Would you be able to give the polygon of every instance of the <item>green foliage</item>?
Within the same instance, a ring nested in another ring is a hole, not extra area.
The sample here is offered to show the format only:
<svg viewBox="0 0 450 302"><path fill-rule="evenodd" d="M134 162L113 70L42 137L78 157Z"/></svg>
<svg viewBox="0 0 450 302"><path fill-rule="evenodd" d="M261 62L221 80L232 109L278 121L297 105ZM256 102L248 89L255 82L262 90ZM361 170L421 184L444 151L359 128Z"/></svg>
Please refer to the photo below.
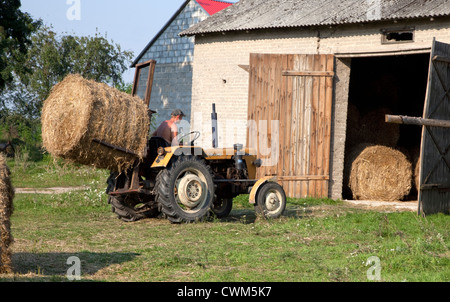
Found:
<svg viewBox="0 0 450 302"><path fill-rule="evenodd" d="M120 84L116 84L115 87L116 88L121 91L127 93L131 95L132 94L133 84L134 83L118 83Z"/></svg>
<svg viewBox="0 0 450 302"><path fill-rule="evenodd" d="M4 89L6 84L13 82L13 72L19 72L24 73L28 71L26 64L24 64L24 57L27 53L27 49L31 43L30 36L40 25L42 21L34 21L29 14L20 11L21 2L18 0L1 0L0 3L0 92Z"/></svg>
<svg viewBox="0 0 450 302"><path fill-rule="evenodd" d="M120 45L108 41L107 38L96 33L94 37L88 36L79 37L72 35L65 35L59 36L53 32L51 27L43 26L37 33L32 36L32 46L28 53L26 63L34 71L30 74L20 74L21 81L25 83L41 102L46 99L49 94L52 87L63 79L68 74L79 74L86 78L109 84L113 86L120 85L124 85L122 78L123 72L127 69L133 55L133 53L128 51L122 51Z"/></svg>

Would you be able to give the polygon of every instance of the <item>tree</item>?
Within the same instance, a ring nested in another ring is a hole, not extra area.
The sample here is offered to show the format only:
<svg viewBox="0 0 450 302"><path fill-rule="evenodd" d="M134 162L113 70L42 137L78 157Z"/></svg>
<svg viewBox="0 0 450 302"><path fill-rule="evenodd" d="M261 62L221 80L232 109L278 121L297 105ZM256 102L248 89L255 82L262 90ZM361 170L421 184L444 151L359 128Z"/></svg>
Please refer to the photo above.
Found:
<svg viewBox="0 0 450 302"><path fill-rule="evenodd" d="M21 80L34 92L41 103L46 99L49 94L52 87L63 79L67 74L76 73L81 75L86 78L116 86L123 85L122 75L129 65L129 64L134 53L127 51L122 51L120 45L111 43L106 38L96 33L94 37L89 36L80 37L72 35L64 35L59 37L53 32L51 27L43 26L32 36L32 46L27 55L26 63L32 70L32 74L20 74Z"/></svg>
<svg viewBox="0 0 450 302"><path fill-rule="evenodd" d="M30 35L37 30L41 23L41 20L34 21L29 14L21 12L20 9L21 4L20 0L0 0L0 92L5 88L6 84L13 82L14 77L13 73L17 70L23 74L29 71L24 63L23 65L28 46L31 44Z"/></svg>

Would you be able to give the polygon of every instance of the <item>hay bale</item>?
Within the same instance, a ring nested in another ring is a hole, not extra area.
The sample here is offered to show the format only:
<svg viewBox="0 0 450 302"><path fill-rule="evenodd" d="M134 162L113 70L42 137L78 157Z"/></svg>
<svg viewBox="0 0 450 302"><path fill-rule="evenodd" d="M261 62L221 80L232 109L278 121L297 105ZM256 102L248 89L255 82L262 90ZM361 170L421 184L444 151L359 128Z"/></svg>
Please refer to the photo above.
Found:
<svg viewBox="0 0 450 302"><path fill-rule="evenodd" d="M412 182L412 165L403 152L386 146L361 144L363 145L356 146L350 156L349 161L351 165L349 169L348 184L354 199L361 200L395 201L401 200L410 193Z"/></svg>
<svg viewBox="0 0 450 302"><path fill-rule="evenodd" d="M393 114L390 110L386 108L378 108L367 113L360 118L358 130L360 132L358 136L358 143L371 143L377 145L382 145L391 147L395 147L399 139L400 135L400 124L386 123L385 120L385 114Z"/></svg>
<svg viewBox="0 0 450 302"><path fill-rule="evenodd" d="M14 190L11 184L10 177L10 172L6 164L6 160L4 156L0 153L0 273L12 273L11 256L11 252L10 247L13 242L13 238L11 234L11 230L10 217L13 211L13 206Z"/></svg>
<svg viewBox="0 0 450 302"><path fill-rule="evenodd" d="M44 103L41 117L43 146L52 155L81 164L94 166L98 168L120 171L129 167L137 158L142 159L145 153L150 123L146 106L140 98L131 96L105 84L85 79L79 75L68 75L64 80L53 87L51 93ZM105 146L92 141L94 138L131 151L137 155L128 154Z"/></svg>

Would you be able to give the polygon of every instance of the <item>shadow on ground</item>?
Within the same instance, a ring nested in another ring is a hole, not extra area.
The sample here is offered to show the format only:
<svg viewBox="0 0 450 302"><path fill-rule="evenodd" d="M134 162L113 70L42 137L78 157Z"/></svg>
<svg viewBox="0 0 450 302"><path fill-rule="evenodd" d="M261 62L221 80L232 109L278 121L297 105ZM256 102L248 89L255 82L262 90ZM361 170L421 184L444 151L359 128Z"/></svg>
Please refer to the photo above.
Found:
<svg viewBox="0 0 450 302"><path fill-rule="evenodd" d="M253 223L258 219L263 219L265 218L258 217L253 209L233 209L230 213L228 217L219 219L222 221L227 222L237 222L245 224L249 224ZM288 205L285 210L281 217L303 218L308 214L312 213L312 210L295 205Z"/></svg>
<svg viewBox="0 0 450 302"><path fill-rule="evenodd" d="M100 270L114 264L119 264L133 260L139 254L135 253L120 253L116 252L108 253L83 252L65 253L29 253L19 252L12 255L13 270L15 274L14 280L23 281L41 281L38 279L45 279L50 277L63 280L67 280L68 269L74 268L75 263L71 257L77 257L79 260L81 277L93 275ZM70 270L71 274L75 270ZM4 279L0 276L0 280ZM11 279L7 277L5 279Z"/></svg>

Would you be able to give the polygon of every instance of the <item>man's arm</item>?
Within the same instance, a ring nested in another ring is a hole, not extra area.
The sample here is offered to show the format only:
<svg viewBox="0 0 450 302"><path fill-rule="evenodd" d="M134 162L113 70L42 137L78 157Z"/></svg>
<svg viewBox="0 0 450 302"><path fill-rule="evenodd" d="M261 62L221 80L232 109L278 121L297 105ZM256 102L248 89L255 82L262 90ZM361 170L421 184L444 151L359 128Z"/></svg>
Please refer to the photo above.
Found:
<svg viewBox="0 0 450 302"><path fill-rule="evenodd" d="M174 123L173 123L170 128L171 128L172 138L172 146L178 146L180 145L177 138L178 134L178 128L176 124Z"/></svg>

